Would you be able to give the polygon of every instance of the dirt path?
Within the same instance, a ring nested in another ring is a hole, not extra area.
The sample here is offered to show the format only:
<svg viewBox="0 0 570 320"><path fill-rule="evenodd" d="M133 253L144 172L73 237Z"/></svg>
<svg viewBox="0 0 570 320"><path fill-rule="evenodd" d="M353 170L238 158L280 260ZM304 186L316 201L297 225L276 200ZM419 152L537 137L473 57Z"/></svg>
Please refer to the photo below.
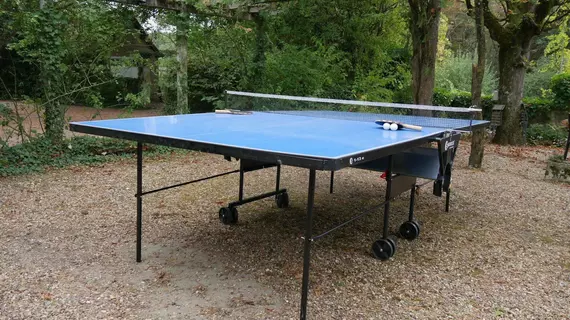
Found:
<svg viewBox="0 0 570 320"><path fill-rule="evenodd" d="M135 200L133 196L136 176L134 159L93 167L81 167L51 171L45 174L0 179L0 319L297 319L302 261L302 235L308 175L306 170L285 167L282 172L283 184L289 191L292 207L279 210L270 198L240 207L240 223L231 227L219 224L216 210L237 196L238 176L232 175L147 196L144 201L143 263L134 262L135 230ZM423 223L420 238L412 242L400 241L396 256L386 263L371 258L369 247L379 237L382 226L382 214L372 215L314 243L309 311L312 319L468 319L567 319L570 312L570 185L544 181L544 161L552 149L488 147L483 171L467 169L467 147L465 143L456 163L451 213L443 213L443 199L432 196L430 186L425 186L417 200L417 218ZM322 231L381 201L385 183L374 173L349 169L336 174L335 195L328 195L328 173L319 171L317 179L315 232ZM226 162L219 156L196 153L183 156L177 155L145 162L145 190L237 168L237 162ZM273 189L274 170L246 173L246 195ZM390 229L394 231L406 218L408 199L403 195L395 201Z"/></svg>
<svg viewBox="0 0 570 320"><path fill-rule="evenodd" d="M97 119L112 119L124 117L141 117L159 115L160 113L160 109L138 110L128 111L124 109L118 109L106 108L100 110L83 106L70 106L66 113L66 118L70 121L81 121ZM14 110L17 106L20 115L25 118L23 122L23 125L27 132L32 132L33 129L37 132L43 132L42 125L39 120L38 114L34 111L32 107L21 103L15 104L9 101L0 101L0 103L10 107ZM0 139L5 140L9 134L10 136L8 140L10 146L19 143L17 136L5 131L3 127L0 127ZM78 134L68 131L70 130L65 130L65 136L70 137Z"/></svg>

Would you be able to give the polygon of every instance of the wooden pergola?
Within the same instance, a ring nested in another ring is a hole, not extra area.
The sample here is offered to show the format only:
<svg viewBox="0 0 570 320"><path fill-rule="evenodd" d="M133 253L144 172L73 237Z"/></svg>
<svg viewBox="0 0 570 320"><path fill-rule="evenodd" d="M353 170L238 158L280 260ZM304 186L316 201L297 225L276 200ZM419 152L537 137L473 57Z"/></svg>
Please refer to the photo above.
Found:
<svg viewBox="0 0 570 320"><path fill-rule="evenodd" d="M214 9L221 9L224 13L226 17L231 17L243 20L253 20L255 15L266 9L274 8L276 3L285 1L269 1L246 3L223 4L220 0L202 0L203 7ZM186 12L194 14L203 14L207 15L210 13L201 11L197 7L188 4L183 1L175 0L108 0L106 1L111 2L157 9L170 10L180 12ZM214 15L212 10L211 15Z"/></svg>
<svg viewBox="0 0 570 320"><path fill-rule="evenodd" d="M278 0L243 2L231 4L225 4L218 0L202 0L202 5L206 10L202 9L179 0L106 0L110 2L143 7L153 9L168 10L190 14L222 17L239 20L246 20L255 21L257 26L258 42L263 43L262 37L263 21L260 16L260 13L265 10L276 10L277 3L289 1L287 0ZM178 66L177 75L177 102L176 113L189 113L188 94L188 25L184 23L179 23L176 27L176 41ZM263 54L257 54L255 60L263 59ZM263 51L263 45L260 45L261 51Z"/></svg>

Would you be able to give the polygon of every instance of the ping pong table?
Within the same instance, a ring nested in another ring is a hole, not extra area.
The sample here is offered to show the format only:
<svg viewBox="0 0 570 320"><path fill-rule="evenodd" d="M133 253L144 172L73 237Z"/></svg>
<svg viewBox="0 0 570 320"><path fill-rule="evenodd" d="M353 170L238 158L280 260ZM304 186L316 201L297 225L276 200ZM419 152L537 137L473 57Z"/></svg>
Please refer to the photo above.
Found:
<svg viewBox="0 0 570 320"><path fill-rule="evenodd" d="M462 131L488 125L487 121L468 119L437 119L438 126L429 126L429 119L423 119L424 126L421 131L407 130L385 130L373 121L388 115L337 111L292 111L279 112L255 112L245 115L209 113L76 122L70 123L70 130L83 133L137 141L137 176L136 261L141 262L142 234L142 199L144 195L238 172L240 176L238 200L219 209L219 218L223 224L234 224L238 222L237 206L268 197L275 197L276 205L281 208L289 205L289 197L286 189L280 187L281 166L293 166L309 169L308 195L303 242L304 247L300 315L300 319L306 319L307 313L311 243L327 233L317 236L313 236L313 211L316 170L331 171L330 192L333 192L334 172L348 167L383 172L387 183L385 200L378 208L384 207L382 237L371 245L373 256L383 261L392 257L396 250L396 240L388 231L390 201L406 191L410 191L410 208L408 220L400 226L400 236L411 241L419 235L420 229L414 218L414 196L418 187L417 179L422 178L434 183L433 192L437 197L446 194L446 211L449 210L449 200L452 166ZM239 159L240 169L148 191L143 190L143 143L164 145L222 155L228 160ZM276 167L276 190L248 198L243 196L244 173L271 167ZM396 115L398 121L411 121L422 117ZM365 212L334 228L338 228L371 212Z"/></svg>

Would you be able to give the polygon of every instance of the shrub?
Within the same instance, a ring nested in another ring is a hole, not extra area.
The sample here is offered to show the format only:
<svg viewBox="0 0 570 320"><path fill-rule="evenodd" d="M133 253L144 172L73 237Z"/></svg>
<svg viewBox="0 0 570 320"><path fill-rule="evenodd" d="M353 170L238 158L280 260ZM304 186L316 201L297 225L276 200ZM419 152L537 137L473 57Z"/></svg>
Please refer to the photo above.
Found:
<svg viewBox="0 0 570 320"><path fill-rule="evenodd" d="M465 91L470 92L471 88L472 70L472 65L473 61L469 55L458 55L442 60L436 64L436 74L435 81L436 87L450 91ZM493 90L497 87L498 81L495 70L492 65L488 64L486 65L482 88L482 92L485 94L491 94Z"/></svg>
<svg viewBox="0 0 570 320"><path fill-rule="evenodd" d="M471 93L464 91L455 91L451 92L437 87L434 91L433 101L433 105L464 108L469 108L471 105ZM488 95L482 95L482 101L483 119L490 120L493 105L492 96Z"/></svg>
<svg viewBox="0 0 570 320"><path fill-rule="evenodd" d="M544 93L550 90L552 77L557 73L549 69L548 66L550 59L546 57L542 57L537 60L531 62L526 74L525 75L524 80L523 97L527 99L532 98L541 97L545 98Z"/></svg>
<svg viewBox="0 0 570 320"><path fill-rule="evenodd" d="M554 95L554 103L560 108L564 110L570 107L570 73L565 73L554 76L552 79L551 85L551 89Z"/></svg>
<svg viewBox="0 0 570 320"><path fill-rule="evenodd" d="M560 126L553 125L549 124L531 124L527 130L527 140L529 144L536 145L548 145L560 147L565 145L568 133L566 129Z"/></svg>
<svg viewBox="0 0 570 320"><path fill-rule="evenodd" d="M551 87L551 80L555 73L553 72L542 72L539 71L535 72L530 72L525 75L524 84L523 94L526 99L539 97L543 97L543 92Z"/></svg>
<svg viewBox="0 0 570 320"><path fill-rule="evenodd" d="M534 98L529 98L523 100L524 107L528 115L529 123L546 123L551 121L551 117L554 106L553 101L548 99L536 97Z"/></svg>
<svg viewBox="0 0 570 320"><path fill-rule="evenodd" d="M263 81L258 89L262 92L267 92L279 94L285 94L305 96L335 96L341 89L346 82L346 76L344 72L346 61L342 52L334 48L328 48L320 47L316 50L289 45L285 45L281 50L276 50L266 53L266 63L263 75Z"/></svg>
<svg viewBox="0 0 570 320"><path fill-rule="evenodd" d="M47 168L54 168L63 167L76 164L89 164L100 163L126 157L132 157L136 152L136 142L116 139L85 136L79 136L67 140L63 143L58 145L52 144L48 139L41 137L32 139L28 142L0 149L0 176L4 176L17 175L43 171ZM147 145L146 150L150 155L164 154L173 150L167 147L151 145Z"/></svg>
<svg viewBox="0 0 570 320"><path fill-rule="evenodd" d="M410 103L414 100L411 95L411 73L409 69L409 59L406 55L399 52L395 52L390 55L386 55L376 61L370 69L357 71L355 80L352 86L352 91L354 96L361 100L391 102L395 101L403 103Z"/></svg>
<svg viewBox="0 0 570 320"><path fill-rule="evenodd" d="M523 99L524 107L528 115L529 123L541 123L552 122L553 112L560 110L559 106L555 104L551 99L535 97L531 98ZM471 106L471 96L470 92L460 91L454 91L452 92L439 88L434 91L433 102L434 105L454 107L467 108ZM483 119L489 120L491 119L492 109L495 102L492 101L492 96L488 95L484 95L482 99Z"/></svg>

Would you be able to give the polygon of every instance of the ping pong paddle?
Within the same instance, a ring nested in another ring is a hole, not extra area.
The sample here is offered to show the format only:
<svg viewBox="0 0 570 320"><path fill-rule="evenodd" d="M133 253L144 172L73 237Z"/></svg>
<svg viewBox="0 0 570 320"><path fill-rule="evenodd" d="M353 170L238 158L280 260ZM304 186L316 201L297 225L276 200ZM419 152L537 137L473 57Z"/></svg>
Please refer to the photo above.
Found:
<svg viewBox="0 0 570 320"><path fill-rule="evenodd" d="M381 126L382 126L386 123L391 124L395 124L398 126L398 130L402 129L403 128L419 131L423 130L422 129L422 127L408 124L405 124L397 121L387 120L376 120L375 123Z"/></svg>
<svg viewBox="0 0 570 320"><path fill-rule="evenodd" d="M220 114L226 114L243 115L248 115L253 113L250 111L244 111L233 109L221 109L219 110L215 110L215 113Z"/></svg>

